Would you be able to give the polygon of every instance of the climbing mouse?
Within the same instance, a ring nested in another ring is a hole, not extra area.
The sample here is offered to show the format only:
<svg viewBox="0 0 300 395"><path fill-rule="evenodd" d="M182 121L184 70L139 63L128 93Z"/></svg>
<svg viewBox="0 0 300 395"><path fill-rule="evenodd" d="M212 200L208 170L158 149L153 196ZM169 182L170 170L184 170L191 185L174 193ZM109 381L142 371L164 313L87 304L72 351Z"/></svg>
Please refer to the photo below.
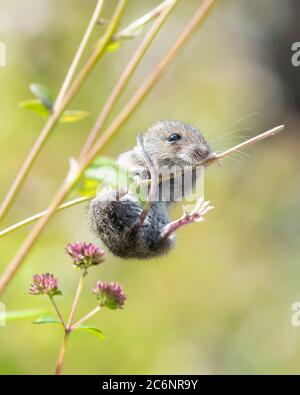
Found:
<svg viewBox="0 0 300 395"><path fill-rule="evenodd" d="M174 194L172 189L168 200L163 199L160 192L157 199L149 202L147 212L134 193L108 190L99 193L97 197L91 202L89 210L89 219L92 229L114 255L124 258L149 259L166 254L175 244L175 231L184 225L194 222L200 222L204 220L204 215L213 208L201 198L192 212L183 214L180 219L170 222L169 212L174 200ZM154 171L158 171L162 168L183 170L187 167L194 168L215 155L199 130L187 123L176 121L160 121L146 131L142 136L142 143L131 150L120 155L117 161L119 165L141 179L147 178L154 179ZM170 179L166 181L162 178L158 178L158 191L166 185L170 188ZM193 185L188 188L187 194L192 191ZM194 173L192 184L197 181Z"/></svg>

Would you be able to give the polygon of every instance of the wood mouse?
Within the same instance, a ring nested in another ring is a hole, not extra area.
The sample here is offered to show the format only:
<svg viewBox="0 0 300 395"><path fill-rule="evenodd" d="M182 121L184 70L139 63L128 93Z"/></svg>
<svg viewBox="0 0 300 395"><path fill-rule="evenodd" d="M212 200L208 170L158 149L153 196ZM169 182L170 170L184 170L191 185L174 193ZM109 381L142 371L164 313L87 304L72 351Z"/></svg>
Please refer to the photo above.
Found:
<svg viewBox="0 0 300 395"><path fill-rule="evenodd" d="M89 220L93 230L114 255L124 258L148 259L167 254L175 244L175 231L186 224L203 221L206 213L213 208L201 198L197 203L193 211L189 213L185 212L182 217L174 221L170 221L169 215L170 209L174 203L174 184L170 183L170 179L166 180L157 178L158 198L150 202L146 210L134 193L109 190L100 192L90 205L89 212ZM119 165L141 179L151 178L151 189L154 184L154 176L163 168L170 169L171 173L178 168L182 171L187 167L194 168L215 155L199 130L188 123L167 120L158 122L142 134L141 142L131 150L120 155L117 160ZM191 193L197 176L194 172L191 185L184 191L184 195ZM161 192L164 187L171 188L168 201L164 199Z"/></svg>

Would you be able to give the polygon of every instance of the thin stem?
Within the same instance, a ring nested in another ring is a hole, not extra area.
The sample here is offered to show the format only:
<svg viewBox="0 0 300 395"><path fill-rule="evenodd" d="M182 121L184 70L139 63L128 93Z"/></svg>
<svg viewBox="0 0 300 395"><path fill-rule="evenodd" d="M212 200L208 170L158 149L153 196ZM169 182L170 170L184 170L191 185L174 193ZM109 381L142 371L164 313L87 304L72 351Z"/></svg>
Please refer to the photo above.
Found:
<svg viewBox="0 0 300 395"><path fill-rule="evenodd" d="M249 146L269 137L273 136L278 133L284 130L285 125L280 125L267 131L254 137L243 142L219 154L217 154L215 158L212 158L212 161L218 161L231 154L234 152Z"/></svg>
<svg viewBox="0 0 300 395"><path fill-rule="evenodd" d="M53 129L57 122L59 117L59 113L57 112L52 115L48 120L41 133L35 142L31 150L14 181L6 195L0 207L0 220L4 217L11 205L18 191L26 177L36 157L39 153L43 146L51 130Z"/></svg>
<svg viewBox="0 0 300 395"><path fill-rule="evenodd" d="M66 350L70 334L70 332L66 331L65 332L62 344L60 349L59 356L57 362L55 373L55 375L61 375L64 361L65 355Z"/></svg>
<svg viewBox="0 0 300 395"><path fill-rule="evenodd" d="M73 97L76 95L80 88L92 71L97 63L105 52L105 48L114 32L127 2L127 0L119 0L118 5L111 21L104 35L101 39L90 57L80 72L67 92L59 108L58 107L48 119L47 122L33 146L7 194L4 199L0 208L0 221L7 212L16 196L16 195L28 174L30 170L52 131L56 125L61 115Z"/></svg>
<svg viewBox="0 0 300 395"><path fill-rule="evenodd" d="M71 185L66 178L64 182L55 197L48 209L46 214L42 217L40 219L35 226L32 231L26 239L15 257L9 265L4 273L0 279L0 292L4 289L10 280L14 275L25 258L36 240L58 207L62 202L68 193L72 186Z"/></svg>
<svg viewBox="0 0 300 395"><path fill-rule="evenodd" d="M95 308L90 312L83 317L70 327L70 331L72 331L77 328L82 324L101 310L101 306L98 306Z"/></svg>
<svg viewBox="0 0 300 395"><path fill-rule="evenodd" d="M159 16L165 8L171 5L173 0L165 0L160 4L141 17L136 20L123 29L118 32L112 37L111 41L114 42L124 39L133 38L137 31L138 31L151 21Z"/></svg>
<svg viewBox="0 0 300 395"><path fill-rule="evenodd" d="M79 301L82 292L85 276L86 278L86 273L83 271L81 275L74 299L70 313L67 324L67 330L69 331L71 327L78 305Z"/></svg>
<svg viewBox="0 0 300 395"><path fill-rule="evenodd" d="M41 218L28 236L12 261L7 268L0 280L0 293L4 290L28 254L30 250L46 226L59 205L60 205L70 190L76 183L83 172L98 153L100 149L104 146L138 106L146 95L157 81L168 64L172 61L191 35L205 18L217 0L205 0L201 5L187 25L183 32L178 39L165 56L161 62L146 80L144 84L140 88L102 136L99 139L85 160L79 163L78 170L71 181L67 176L61 186L49 207L46 215Z"/></svg>
<svg viewBox="0 0 300 395"><path fill-rule="evenodd" d="M59 319L64 327L65 331L66 330L66 326L64 320L56 303L53 297L49 296L49 298L59 318Z"/></svg>
<svg viewBox="0 0 300 395"><path fill-rule="evenodd" d="M104 34L99 41L96 46L92 54L77 76L67 93L64 102L68 101L75 96L75 95L81 87L83 82L85 81L100 59L104 55L107 45L110 41L112 36L115 31L119 21L122 15L128 0L119 0L118 4L116 8L113 16Z"/></svg>
<svg viewBox="0 0 300 395"><path fill-rule="evenodd" d="M87 155L90 150L109 115L113 107L124 90L137 67L165 21L178 2L178 0L168 0L159 5L160 16L153 25L126 67L119 80L105 104L101 112L84 145L79 158L80 161Z"/></svg>
<svg viewBox="0 0 300 395"><path fill-rule="evenodd" d="M55 373L57 375L61 375L67 346L70 335L73 330L79 327L82 323L86 321L98 312L99 312L101 308L102 307L98 306L89 313L87 314L78 321L73 325L71 326L72 319L73 319L78 302L80 295L82 287L82 284L78 287L73 304L68 324L69 325L65 326L65 331L63 341L60 350L59 356L57 362ZM80 278L83 279L83 276Z"/></svg>
<svg viewBox="0 0 300 395"><path fill-rule="evenodd" d="M0 238L18 229L22 228L27 225L36 221L42 217L46 214L47 214L48 210L45 210L32 216L17 223L16 223L0 232ZM88 201L94 198L96 196L91 196L87 197L81 197L65 203L59 206L56 211L61 211L65 209Z"/></svg>
<svg viewBox="0 0 300 395"><path fill-rule="evenodd" d="M56 375L60 375L61 374L65 356L65 354L69 338L72 331L71 327L78 305L80 297L82 292L84 281L86 274L86 272L82 271L79 281L78 285L72 305L70 313L68 320L67 325L64 325L65 329L65 332L63 341L60 350L59 356L57 362L55 373Z"/></svg>
<svg viewBox="0 0 300 395"><path fill-rule="evenodd" d="M103 0L98 0L97 4L91 19L84 35L77 51L71 65L58 95L56 101L54 105L54 111L57 111L61 105L66 94L70 86L72 80L74 76L79 64L85 49L88 43L94 28L100 15L103 5Z"/></svg>

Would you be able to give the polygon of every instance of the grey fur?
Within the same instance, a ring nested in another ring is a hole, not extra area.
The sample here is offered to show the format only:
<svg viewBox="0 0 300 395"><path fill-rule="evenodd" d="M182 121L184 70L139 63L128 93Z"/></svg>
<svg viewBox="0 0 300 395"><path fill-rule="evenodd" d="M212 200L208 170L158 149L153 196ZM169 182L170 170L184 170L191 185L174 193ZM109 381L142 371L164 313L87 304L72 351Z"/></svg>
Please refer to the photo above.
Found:
<svg viewBox="0 0 300 395"><path fill-rule="evenodd" d="M136 222L143 209L140 203L134 195L127 193L118 200L115 196L115 191L105 191L98 196L90 203L89 217L92 229L114 255L124 258L149 259L166 254L175 244L175 235L162 239L161 233L166 225L170 222L169 216L170 202L159 201L154 203L143 225L135 236L131 232L131 228ZM198 164L212 152L199 131L190 125L179 121L161 121L152 126L144 135L144 147L156 167L167 166L171 168L176 165L181 167ZM134 147L131 151L121 154L118 159L118 163L135 174L142 172L147 173L148 169L145 161L138 148ZM176 144L168 142L168 136L173 133L178 133L182 134L182 140Z"/></svg>

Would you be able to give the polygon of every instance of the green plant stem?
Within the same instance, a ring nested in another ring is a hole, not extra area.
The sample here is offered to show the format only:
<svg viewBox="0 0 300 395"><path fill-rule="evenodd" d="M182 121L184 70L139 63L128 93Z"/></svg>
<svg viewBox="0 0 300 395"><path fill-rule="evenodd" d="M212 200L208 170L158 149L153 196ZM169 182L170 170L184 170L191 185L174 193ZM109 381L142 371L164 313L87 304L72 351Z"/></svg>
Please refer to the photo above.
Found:
<svg viewBox="0 0 300 395"><path fill-rule="evenodd" d="M265 132L255 136L237 145L226 150L221 153L215 155L212 159L208 159L208 160L203 162L203 165L209 165L215 162L217 162L232 154L233 152L238 151L256 143L269 137L273 136L278 133L284 130L285 126L286 125L279 125Z"/></svg>
<svg viewBox="0 0 300 395"><path fill-rule="evenodd" d="M101 310L101 306L98 306L95 308L83 317L70 327L70 331L72 331L77 328L82 324L85 322Z"/></svg>
<svg viewBox="0 0 300 395"><path fill-rule="evenodd" d="M160 15L154 23L130 61L121 76L119 80L105 104L101 112L84 145L79 157L79 161L83 160L90 150L109 115L113 107L126 87L135 70L143 58L146 52L164 23L174 8L177 4L179 0L168 0L160 4Z"/></svg>
<svg viewBox="0 0 300 395"><path fill-rule="evenodd" d="M55 372L56 375L61 375L63 365L67 346L70 335L72 331L72 322L74 318L82 291L86 274L84 271L82 271L77 288L74 299L72 305L68 320L67 325L64 325L65 330L64 335L63 341L61 346Z"/></svg>
<svg viewBox="0 0 300 395"><path fill-rule="evenodd" d="M23 220L1 231L0 232L0 238L11 233L16 230L20 229L27 225L36 221L45 215L48 211L49 210L45 210L43 211ZM88 197L81 197L65 203L59 206L56 211L61 211L63 210L71 207L88 201L94 198L94 196L90 196Z"/></svg>
<svg viewBox="0 0 300 395"><path fill-rule="evenodd" d="M71 189L76 183L83 172L101 149L110 139L123 124L141 102L160 77L168 64L173 60L178 52L184 45L192 34L208 14L212 7L216 2L216 0L205 0L198 9L195 14L189 22L184 30L159 64L142 85L121 112L114 120L110 126L102 136L97 141L87 157L79 165L77 171L72 180L67 176L50 205L46 213L37 223L19 250L14 258L5 271L0 280L0 293L4 290L28 254L30 250L42 232L56 210L65 198Z"/></svg>
<svg viewBox="0 0 300 395"><path fill-rule="evenodd" d="M64 327L65 331L66 329L66 325L63 318L57 305L53 297L51 296L49 296L49 298L57 314L59 319Z"/></svg>
<svg viewBox="0 0 300 395"><path fill-rule="evenodd" d="M124 8L128 0L119 0L119 2L112 19L104 35L101 39L90 57L72 84L69 90L67 90L62 100L62 95L59 95L60 106L54 105L55 110L51 116L48 119L45 125L30 151L26 159L3 201L0 208L0 221L1 221L11 205L24 181L32 167L36 159L43 147L52 131L56 125L61 115L71 100L77 93L82 85L90 74L99 60L105 52L106 47L112 36L116 28L118 22L121 17ZM63 84L62 89L64 92L74 74L68 73L66 80ZM97 3L98 17L101 10L103 1L99 0L98 5ZM79 56L75 56L76 60L74 64L79 62ZM82 55L83 49L80 45L80 56ZM87 41L86 34L84 40L84 46ZM87 31L91 32L90 23ZM74 72L77 67L73 66ZM92 18L94 22L95 13Z"/></svg>
<svg viewBox="0 0 300 395"><path fill-rule="evenodd" d="M60 349L59 356L57 362L55 373L55 375L61 375L64 361L65 355L66 350L68 342L70 336L70 332L69 332L66 330L64 334L64 336L62 344Z"/></svg>
<svg viewBox="0 0 300 395"><path fill-rule="evenodd" d="M111 42L115 42L126 39L133 38L137 31L138 31L146 25L152 20L158 17L164 10L167 7L171 4L173 0L165 0L157 6L144 15L133 22L123 29L118 32L112 37Z"/></svg>
<svg viewBox="0 0 300 395"><path fill-rule="evenodd" d="M78 285L74 299L71 309L67 324L66 328L69 331L71 327L78 305L79 301L82 291L84 283L84 280L86 276L86 272L82 271Z"/></svg>
<svg viewBox="0 0 300 395"><path fill-rule="evenodd" d="M96 25L102 9L103 5L103 0L98 0L96 7L84 35L77 51L70 67L64 81L56 100L54 106L54 112L58 111L68 90L78 67L83 54L86 48L92 33Z"/></svg>

